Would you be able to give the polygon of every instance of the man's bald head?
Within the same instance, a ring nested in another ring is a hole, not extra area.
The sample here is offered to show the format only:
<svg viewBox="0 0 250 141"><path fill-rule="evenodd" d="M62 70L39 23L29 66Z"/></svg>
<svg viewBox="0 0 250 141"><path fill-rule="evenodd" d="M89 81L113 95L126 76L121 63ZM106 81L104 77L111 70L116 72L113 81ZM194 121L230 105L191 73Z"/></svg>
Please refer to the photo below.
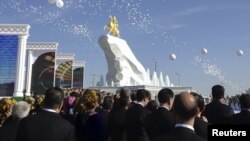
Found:
<svg viewBox="0 0 250 141"><path fill-rule="evenodd" d="M177 117L182 120L188 120L195 116L197 112L197 107L198 103L196 98L194 96L187 92L181 92L180 94L176 95L175 100L174 98L173 110Z"/></svg>

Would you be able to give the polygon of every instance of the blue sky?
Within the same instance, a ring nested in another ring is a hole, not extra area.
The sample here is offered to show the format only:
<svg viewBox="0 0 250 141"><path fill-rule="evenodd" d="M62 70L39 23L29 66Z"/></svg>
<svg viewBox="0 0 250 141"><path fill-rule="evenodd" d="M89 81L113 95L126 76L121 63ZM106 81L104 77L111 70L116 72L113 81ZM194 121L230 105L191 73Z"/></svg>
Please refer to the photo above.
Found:
<svg viewBox="0 0 250 141"><path fill-rule="evenodd" d="M154 69L154 60L157 60L157 71L169 76L172 83L177 84L177 77L176 73L180 74L180 84L183 86L190 86L202 94L207 95L211 93L211 87L215 84L222 84L226 89L226 93L230 95L243 92L250 87L250 65L248 64L250 60L249 52L250 52L250 0L146 0L64 0L64 8L57 8L55 4L49 4L47 0L6 0L0 2L0 23L22 23L31 25L30 34L28 41L32 42L36 41L40 42L53 41L59 42L60 52L67 53L75 53L77 60L86 60L85 86L90 86L93 72L99 75L105 75L107 72L107 63L103 52L97 43L99 37L106 33L103 29L104 25L108 23L108 15L113 15L118 18L121 36L129 45L137 58L145 68ZM171 53L176 54L177 58L175 61L168 60ZM244 55L240 57L235 52L240 49L244 51ZM202 47L208 49L208 55L201 54Z"/></svg>

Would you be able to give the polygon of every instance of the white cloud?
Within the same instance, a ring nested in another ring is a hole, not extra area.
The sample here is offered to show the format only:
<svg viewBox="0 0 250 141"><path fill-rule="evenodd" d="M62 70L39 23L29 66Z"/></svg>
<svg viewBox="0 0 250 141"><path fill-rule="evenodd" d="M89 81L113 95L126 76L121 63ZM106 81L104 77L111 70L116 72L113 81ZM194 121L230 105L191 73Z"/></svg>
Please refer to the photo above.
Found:
<svg viewBox="0 0 250 141"><path fill-rule="evenodd" d="M167 29L171 29L175 30L188 26L185 24L176 24L174 25L168 26Z"/></svg>
<svg viewBox="0 0 250 141"><path fill-rule="evenodd" d="M176 13L171 16L174 17L178 17L192 15L198 13L203 12L209 9L207 7L199 6L197 7L192 8Z"/></svg>
<svg viewBox="0 0 250 141"><path fill-rule="evenodd" d="M246 9L250 8L250 5L245 5L239 4L241 5L220 5L213 8L216 10L222 10L235 9Z"/></svg>
<svg viewBox="0 0 250 141"><path fill-rule="evenodd" d="M156 24L156 28L158 28L162 30L177 30L181 28L183 28L187 26L186 24L179 24L165 25L160 24L162 25L158 24Z"/></svg>
<svg viewBox="0 0 250 141"><path fill-rule="evenodd" d="M220 10L236 9L246 9L250 8L250 5L232 5L228 4L230 5L220 5L212 7L203 6L199 6L184 10L176 13L171 16L172 17L178 17L187 16L203 12L207 11Z"/></svg>

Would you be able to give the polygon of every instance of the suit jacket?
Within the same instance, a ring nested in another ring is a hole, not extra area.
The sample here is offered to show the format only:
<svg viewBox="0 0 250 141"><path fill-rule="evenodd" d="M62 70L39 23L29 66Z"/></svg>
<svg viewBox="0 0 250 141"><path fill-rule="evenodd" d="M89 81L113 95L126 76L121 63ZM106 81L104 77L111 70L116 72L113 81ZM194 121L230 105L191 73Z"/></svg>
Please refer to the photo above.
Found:
<svg viewBox="0 0 250 141"><path fill-rule="evenodd" d="M75 120L75 130L77 141L81 141L84 137L84 134L82 133L85 133L84 125L86 124L86 120L87 121L89 116L88 115L88 114L82 111L83 112L79 112L76 117Z"/></svg>
<svg viewBox="0 0 250 141"><path fill-rule="evenodd" d="M196 134L204 138L205 139L207 139L208 131L208 123L202 120L198 117L195 117L194 126L194 127Z"/></svg>
<svg viewBox="0 0 250 141"><path fill-rule="evenodd" d="M103 109L102 112L101 110L99 114L102 116L104 124L104 126L105 134L104 132L105 135L104 139L105 137L104 141L108 141L108 137L107 128L107 123L109 112L107 110Z"/></svg>
<svg viewBox="0 0 250 141"><path fill-rule="evenodd" d="M159 107L157 110L152 113L149 114L146 118L146 129L149 136L151 140L165 133L167 133L173 130L174 128L175 122L175 118L173 114L167 109L163 107Z"/></svg>
<svg viewBox="0 0 250 141"><path fill-rule="evenodd" d="M110 137L110 141L126 141L126 109L124 108L116 108L112 109L108 116L108 121L107 125L108 129L108 133Z"/></svg>
<svg viewBox="0 0 250 141"><path fill-rule="evenodd" d="M232 124L250 124L250 111L248 110L242 110L241 112L233 115L229 118L229 123Z"/></svg>
<svg viewBox="0 0 250 141"><path fill-rule="evenodd" d="M104 141L105 137L105 134L106 130L105 132L104 121L103 117L100 113L96 113L94 114L89 114L89 116L86 122L83 126L84 131L83 134L82 132L83 136L82 140L87 141Z"/></svg>
<svg viewBox="0 0 250 141"><path fill-rule="evenodd" d="M188 128L182 127L176 127L172 132L162 135L159 137L158 137L154 140L152 141L205 141L205 139L197 135L196 135L194 131Z"/></svg>
<svg viewBox="0 0 250 141"><path fill-rule="evenodd" d="M136 105L138 103L134 101L132 101L129 105L129 109Z"/></svg>
<svg viewBox="0 0 250 141"><path fill-rule="evenodd" d="M20 119L14 118L11 116L8 118L7 118L5 122L4 121L2 128L1 126L0 137L1 141L16 141L16 135L18 126L20 122Z"/></svg>
<svg viewBox="0 0 250 141"><path fill-rule="evenodd" d="M67 121L61 117L58 113L50 112L42 110L38 114L29 116L23 119L22 119L17 132L17 141L75 141L75 136L74 127Z"/></svg>
<svg viewBox="0 0 250 141"><path fill-rule="evenodd" d="M201 114L203 115L207 118L209 123L214 124L225 124L227 123L227 119L232 115L234 114L233 110L230 106L223 104L217 100L213 100L212 102L207 105L206 104L205 111Z"/></svg>
<svg viewBox="0 0 250 141"><path fill-rule="evenodd" d="M145 119L147 115L148 114L150 113L149 110L148 110L141 105L139 104L135 104L134 106L130 108L127 112L127 117L126 121L127 127L127 141L149 141L149 138L146 132L145 123Z"/></svg>

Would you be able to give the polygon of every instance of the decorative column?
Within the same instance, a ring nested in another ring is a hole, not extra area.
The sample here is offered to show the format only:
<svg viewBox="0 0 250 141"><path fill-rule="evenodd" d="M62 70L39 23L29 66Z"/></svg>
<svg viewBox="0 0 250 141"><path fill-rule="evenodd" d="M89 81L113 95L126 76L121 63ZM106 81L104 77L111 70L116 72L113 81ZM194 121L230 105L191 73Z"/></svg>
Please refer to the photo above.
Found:
<svg viewBox="0 0 250 141"><path fill-rule="evenodd" d="M31 92L31 86L32 72L33 58L33 51L30 51L29 49L28 54L28 59L27 57L28 61L27 65L26 80L26 96L30 96Z"/></svg>
<svg viewBox="0 0 250 141"><path fill-rule="evenodd" d="M26 50L26 46L28 35L19 35L18 38L19 38L18 51L16 70L17 70L16 73L16 79L15 83L14 94L13 96L23 96L24 87L23 82L24 84L24 78L25 60Z"/></svg>

